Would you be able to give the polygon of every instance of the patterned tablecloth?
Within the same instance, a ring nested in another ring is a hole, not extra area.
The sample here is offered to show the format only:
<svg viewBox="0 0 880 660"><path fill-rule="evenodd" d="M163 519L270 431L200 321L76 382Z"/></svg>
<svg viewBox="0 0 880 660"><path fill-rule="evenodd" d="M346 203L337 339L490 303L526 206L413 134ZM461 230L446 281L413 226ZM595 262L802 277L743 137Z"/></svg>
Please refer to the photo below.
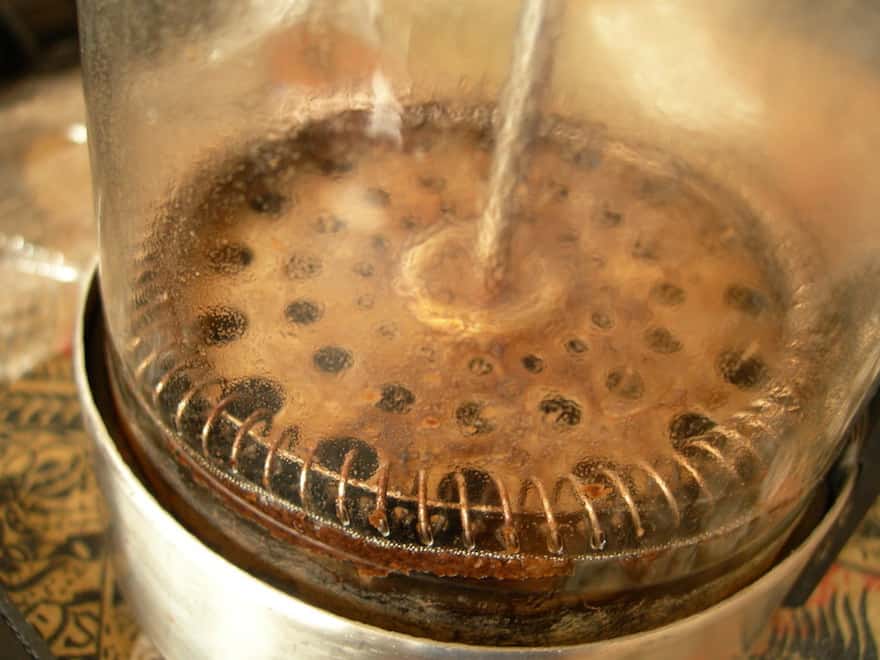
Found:
<svg viewBox="0 0 880 660"><path fill-rule="evenodd" d="M157 658L149 643L140 634L126 603L116 586L104 539L105 520L89 458L89 442L83 428L68 354L51 358L12 384L0 385L0 584L59 658ZM83 114L77 76L72 75L60 80L46 81L0 101L0 137L10 130L10 122L22 121L31 126L28 140L22 140L20 129L14 152L8 150L9 141L0 141L0 191L17 186L12 194L31 198L34 204L23 202L14 207L15 215L0 213L0 227L22 227L30 233L27 239L44 244L74 245L73 236L92 235L87 210L71 215L71 209L87 209L88 190L84 182L72 191L79 207L71 204L71 171L83 173L85 150L66 152L52 135L60 134L57 117L63 114L63 134L79 144L81 124L68 123ZM880 504L873 509L804 608L778 611L765 644L754 652L752 658L878 658L877 639L880 628ZM67 254L80 264L84 255L80 244ZM14 281L3 281L3 297L15 292ZM0 360L9 348L0 342Z"/></svg>

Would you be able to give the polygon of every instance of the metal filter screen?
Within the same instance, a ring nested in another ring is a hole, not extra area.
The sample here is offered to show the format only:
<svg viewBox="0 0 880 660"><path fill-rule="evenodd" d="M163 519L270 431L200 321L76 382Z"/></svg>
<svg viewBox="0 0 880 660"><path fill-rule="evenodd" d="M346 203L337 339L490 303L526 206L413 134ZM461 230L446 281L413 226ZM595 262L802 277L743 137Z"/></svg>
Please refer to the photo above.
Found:
<svg viewBox="0 0 880 660"><path fill-rule="evenodd" d="M733 194L646 147L615 142L598 129L545 119L527 178L520 184L517 231L506 289L491 302L481 298L468 260L474 220L481 208L491 153L491 107L461 111L431 104L406 109L401 142L370 137L369 116L351 110L222 155L172 196L139 246L140 275L132 285L132 339L125 348L137 393L181 462L209 468L231 490L249 493L261 511L288 521L290 511L303 515L331 548L389 570L416 570L440 576L530 578L569 573L573 562L632 556L728 536L741 540L758 518L767 471L815 386L814 372L827 337L813 308L809 248L778 218L768 219Z"/></svg>

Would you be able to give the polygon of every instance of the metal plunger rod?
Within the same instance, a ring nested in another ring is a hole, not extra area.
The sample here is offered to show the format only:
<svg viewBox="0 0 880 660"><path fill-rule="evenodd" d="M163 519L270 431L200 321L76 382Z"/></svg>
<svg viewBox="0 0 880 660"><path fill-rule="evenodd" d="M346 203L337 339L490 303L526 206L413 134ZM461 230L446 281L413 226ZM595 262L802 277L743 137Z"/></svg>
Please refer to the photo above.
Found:
<svg viewBox="0 0 880 660"><path fill-rule="evenodd" d="M557 26L561 17L563 0L524 0L514 47L510 73L499 103L499 115L489 181L487 202L479 222L476 251L484 276L488 292L498 292L508 269L511 242L515 223L515 190L528 162L528 150L539 113L539 108L543 89L549 84Z"/></svg>

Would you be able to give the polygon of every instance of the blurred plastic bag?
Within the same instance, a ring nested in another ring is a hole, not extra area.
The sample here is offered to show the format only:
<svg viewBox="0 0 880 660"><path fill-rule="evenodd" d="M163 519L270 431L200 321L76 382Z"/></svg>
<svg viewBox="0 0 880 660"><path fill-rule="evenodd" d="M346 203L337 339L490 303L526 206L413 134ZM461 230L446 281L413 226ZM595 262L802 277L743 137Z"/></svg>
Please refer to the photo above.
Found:
<svg viewBox="0 0 880 660"><path fill-rule="evenodd" d="M80 79L77 71L58 77L30 79L0 97L0 383L13 380L55 353L69 349L78 298L78 283L96 251L84 114Z"/></svg>
<svg viewBox="0 0 880 660"><path fill-rule="evenodd" d="M62 254L34 246L20 236L10 237L0 235L0 338L0 382L12 381L51 355L68 348L69 334L76 309L77 285L80 278L80 270L68 263Z"/></svg>

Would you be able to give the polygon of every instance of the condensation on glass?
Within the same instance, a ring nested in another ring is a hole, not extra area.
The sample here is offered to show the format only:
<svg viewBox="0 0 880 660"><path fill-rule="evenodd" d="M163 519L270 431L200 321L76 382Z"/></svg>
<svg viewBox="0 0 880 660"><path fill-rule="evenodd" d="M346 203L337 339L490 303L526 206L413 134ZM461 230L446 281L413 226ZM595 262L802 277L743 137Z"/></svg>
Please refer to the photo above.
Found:
<svg viewBox="0 0 880 660"><path fill-rule="evenodd" d="M101 243L101 280L119 401L142 462L209 526L223 511L250 522L220 530L259 570L306 598L374 624L440 638L503 644L583 641L630 631L705 607L768 566L829 463L877 371L878 189L874 182L880 150L879 95L874 54L852 45L877 25L869 8L821 9L803 2L563 3L522 172L507 199L512 225L508 264L497 288L487 287L475 249L503 116L497 105L510 74L521 4L499 0L405 2L386 0L179 3L84 0L80 7L90 138ZM199 488L220 494L204 505Z"/></svg>

